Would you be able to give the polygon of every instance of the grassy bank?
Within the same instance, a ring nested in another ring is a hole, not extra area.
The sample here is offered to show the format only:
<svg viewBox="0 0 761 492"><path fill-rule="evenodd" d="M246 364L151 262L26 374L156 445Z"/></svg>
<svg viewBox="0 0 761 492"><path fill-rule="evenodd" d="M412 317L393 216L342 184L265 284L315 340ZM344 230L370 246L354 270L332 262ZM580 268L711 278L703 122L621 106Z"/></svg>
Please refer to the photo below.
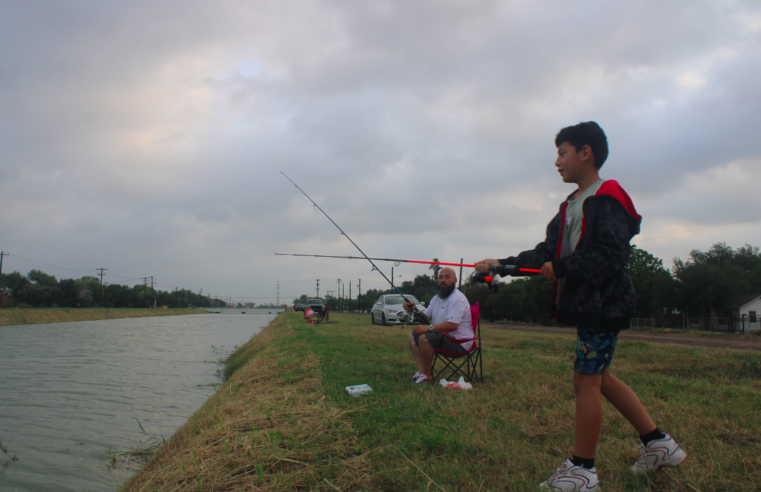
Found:
<svg viewBox="0 0 761 492"><path fill-rule="evenodd" d="M266 330L238 350L230 359L231 377L124 490L371 490L422 491L534 490L573 451L574 401L571 379L574 340L562 335L485 330L485 382L468 392L457 392L439 387L414 387L407 380L414 371L403 329L370 325L368 316L333 314L334 324L316 326L303 322L297 313L283 313ZM756 413L761 406L761 357L756 353L621 341L617 349L613 371L636 390L662 429L675 435L689 454L688 462L650 477L633 477L627 472L638 456L636 434L607 402L598 456L598 472L605 491L635 491L756 490L761 478L761 421ZM343 387L367 382L375 392L352 399Z"/></svg>
<svg viewBox="0 0 761 492"><path fill-rule="evenodd" d="M144 317L182 315L206 313L203 309L145 309L123 308L25 308L21 309L7 308L0 310L0 326L22 325L29 324L52 323L79 321L87 321Z"/></svg>

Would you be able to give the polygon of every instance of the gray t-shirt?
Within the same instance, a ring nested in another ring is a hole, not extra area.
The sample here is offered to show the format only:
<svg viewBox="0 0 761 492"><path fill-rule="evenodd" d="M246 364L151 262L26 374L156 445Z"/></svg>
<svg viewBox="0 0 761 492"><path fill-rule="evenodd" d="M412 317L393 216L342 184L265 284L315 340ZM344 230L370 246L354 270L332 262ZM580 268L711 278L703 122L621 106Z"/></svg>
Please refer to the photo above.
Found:
<svg viewBox="0 0 761 492"><path fill-rule="evenodd" d="M573 253L581 237L581 233L583 216L583 203L586 198L594 195L605 180L599 180L593 184L582 194L568 201L565 218L567 231L568 245Z"/></svg>

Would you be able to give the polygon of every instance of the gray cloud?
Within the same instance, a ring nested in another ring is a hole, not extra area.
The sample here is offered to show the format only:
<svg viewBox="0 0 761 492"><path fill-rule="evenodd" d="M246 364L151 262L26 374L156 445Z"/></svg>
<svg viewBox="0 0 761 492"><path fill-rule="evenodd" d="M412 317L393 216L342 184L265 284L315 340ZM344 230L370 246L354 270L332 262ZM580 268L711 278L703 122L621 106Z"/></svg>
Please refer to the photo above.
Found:
<svg viewBox="0 0 761 492"><path fill-rule="evenodd" d="M281 293L298 295L313 287L313 278L363 278L363 287L383 280L359 262L278 258L273 252L357 254L350 244L279 172L293 177L370 255L474 261L483 257L505 256L535 245L569 189L555 175L553 135L563 126L593 118L606 129L612 150L602 176L620 180L645 218L639 240L754 217L761 203L754 189L761 159L753 138L759 125L761 8L754 2L495 2L324 2L24 2L5 8L0 20L0 222L2 249L49 264L83 270L104 266L129 278L155 274L162 287L215 285L219 295L275 295L272 281L283 280ZM756 222L637 243L667 261L723 239L734 245L761 243ZM397 270L409 278L426 269L401 265ZM28 271L31 265L9 258L6 268Z"/></svg>

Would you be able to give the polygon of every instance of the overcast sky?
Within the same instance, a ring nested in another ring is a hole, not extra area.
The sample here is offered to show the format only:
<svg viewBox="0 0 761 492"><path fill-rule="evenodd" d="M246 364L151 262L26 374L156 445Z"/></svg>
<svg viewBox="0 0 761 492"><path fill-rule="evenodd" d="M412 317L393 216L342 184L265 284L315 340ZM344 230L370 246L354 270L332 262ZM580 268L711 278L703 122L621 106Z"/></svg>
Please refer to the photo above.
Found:
<svg viewBox="0 0 761 492"><path fill-rule="evenodd" d="M722 240L732 246L761 245L761 219L761 196L761 4L757 1L462 1L224 0L4 1L0 7L0 246L6 253L2 271L41 269L60 278L78 278L108 267L104 281L132 285L153 274L161 290L185 287L222 297L235 296L266 303L280 281L281 301L315 291L315 279L320 279L320 295L335 289L337 277L368 288L383 288L386 281L364 261L277 257L276 253L358 255L352 244L279 172L287 173L371 256L467 262L516 254L543 239L545 227L574 185L563 184L555 169L554 135L564 126L594 119L606 130L611 151L600 176L620 181L643 217L642 232L632 242L670 263ZM394 269L403 282L428 269L403 263ZM683 233L742 220L739 224ZM379 265L390 276L391 263Z"/></svg>

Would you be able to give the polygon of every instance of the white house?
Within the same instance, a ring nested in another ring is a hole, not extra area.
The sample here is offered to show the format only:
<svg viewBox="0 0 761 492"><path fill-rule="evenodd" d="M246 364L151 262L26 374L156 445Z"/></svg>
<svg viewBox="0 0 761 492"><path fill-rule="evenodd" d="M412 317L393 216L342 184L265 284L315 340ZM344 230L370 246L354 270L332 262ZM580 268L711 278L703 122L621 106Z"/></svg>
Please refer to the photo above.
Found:
<svg viewBox="0 0 761 492"><path fill-rule="evenodd" d="M749 331L761 328L761 293L743 295L736 297L727 307L727 314L730 314L736 321L737 329Z"/></svg>

